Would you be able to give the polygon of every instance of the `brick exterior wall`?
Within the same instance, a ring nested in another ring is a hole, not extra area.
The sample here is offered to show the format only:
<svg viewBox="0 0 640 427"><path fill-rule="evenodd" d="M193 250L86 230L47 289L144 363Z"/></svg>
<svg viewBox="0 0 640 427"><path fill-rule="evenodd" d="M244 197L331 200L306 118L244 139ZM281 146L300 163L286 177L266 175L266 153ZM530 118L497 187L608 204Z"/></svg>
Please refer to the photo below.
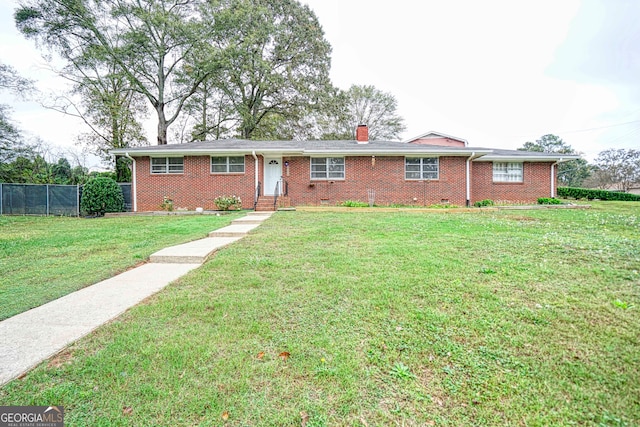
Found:
<svg viewBox="0 0 640 427"><path fill-rule="evenodd" d="M185 208L192 210L199 207L209 210L215 209L214 200L217 196L228 195L235 195L241 197L243 209L253 209L255 188L254 179L254 159L250 155L245 157L245 174L211 174L210 156L184 156L184 174L151 174L149 157L136 157L136 177L137 211L154 211L159 210L165 196L173 200L174 209Z"/></svg>
<svg viewBox="0 0 640 427"><path fill-rule="evenodd" d="M493 183L493 162L472 162L472 194L471 192L472 203L479 200L490 199L496 202L531 203L536 203L539 197L550 197L551 188L550 186L551 162L523 162L523 183ZM553 189L557 188L556 184Z"/></svg>
<svg viewBox="0 0 640 427"><path fill-rule="evenodd" d="M283 157L283 164L288 161L288 166L283 168L283 175L288 184L288 192L292 206L301 205L333 205L348 200L368 202L368 189L375 190L375 203L380 205L395 204L425 206L447 202L456 205L464 206L466 202L465 157L439 157L439 180L405 180L405 165L403 156L381 157L364 156L360 157L346 156L345 161L345 180L310 180L310 157ZM136 157L137 211L150 211L159 210L165 196L173 200L174 208L186 208L192 210L196 208L215 209L214 198L223 195L236 195L242 198L244 209L253 209L255 187L254 176L254 158L249 154L245 158L245 172L236 174L210 174L210 156L184 156L184 174L150 174L150 157ZM500 201L532 203L539 197L550 197L550 162L524 162L522 183L493 183L493 162L471 162L471 203L485 199ZM264 182L263 158L259 156L259 180Z"/></svg>
<svg viewBox="0 0 640 427"><path fill-rule="evenodd" d="M439 180L405 180L405 161L403 156L389 157L375 157L375 165L371 157L345 157L345 180L310 180L310 157L293 157L283 159L289 162L289 174L284 176L289 185L289 194L292 206L301 205L316 205L327 204L331 205L348 200L368 202L368 189L375 190L375 203L380 205L391 204L415 205L422 206L439 203L446 199L451 204L465 205L465 157L439 157Z"/></svg>

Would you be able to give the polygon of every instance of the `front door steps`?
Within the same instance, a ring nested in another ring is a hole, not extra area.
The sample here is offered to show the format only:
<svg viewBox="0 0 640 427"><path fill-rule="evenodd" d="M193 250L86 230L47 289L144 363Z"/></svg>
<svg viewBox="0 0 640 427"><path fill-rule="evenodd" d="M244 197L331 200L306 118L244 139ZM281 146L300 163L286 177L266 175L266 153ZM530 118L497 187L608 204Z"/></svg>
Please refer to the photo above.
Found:
<svg viewBox="0 0 640 427"><path fill-rule="evenodd" d="M289 208L291 205L290 198L287 196L278 196L278 199L274 208L274 196L260 196L256 205L255 212L272 212L278 209L283 208Z"/></svg>

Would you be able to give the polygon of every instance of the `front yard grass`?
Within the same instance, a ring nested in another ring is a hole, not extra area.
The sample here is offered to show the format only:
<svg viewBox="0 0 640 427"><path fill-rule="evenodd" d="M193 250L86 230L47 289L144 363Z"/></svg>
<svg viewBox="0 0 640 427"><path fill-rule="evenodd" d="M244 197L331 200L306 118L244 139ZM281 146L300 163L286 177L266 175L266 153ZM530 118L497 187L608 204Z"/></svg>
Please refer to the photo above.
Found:
<svg viewBox="0 0 640 427"><path fill-rule="evenodd" d="M226 225L238 214L218 216L205 215L191 216L160 216L156 217L134 216L92 219L57 217L0 216L0 320L4 319L115 275L145 260L153 253L163 248L207 236L208 232Z"/></svg>
<svg viewBox="0 0 640 427"><path fill-rule="evenodd" d="M637 203L595 203L591 210L496 211L467 213L285 212L276 214L247 237L219 252L212 260L121 317L0 390L1 405L64 405L68 426L224 425L235 426L359 426L566 425L631 426L640 424L640 217Z"/></svg>

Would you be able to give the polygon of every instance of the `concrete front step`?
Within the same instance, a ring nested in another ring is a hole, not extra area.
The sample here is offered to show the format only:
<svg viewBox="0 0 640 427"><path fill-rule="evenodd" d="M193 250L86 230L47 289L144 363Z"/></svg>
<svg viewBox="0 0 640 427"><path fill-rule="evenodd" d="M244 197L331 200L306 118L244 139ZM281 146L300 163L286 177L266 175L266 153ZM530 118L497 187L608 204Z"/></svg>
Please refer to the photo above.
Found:
<svg viewBox="0 0 640 427"><path fill-rule="evenodd" d="M268 219L273 212L260 212L254 213L252 212L246 216L232 221L231 225L244 224L261 224L264 220Z"/></svg>
<svg viewBox="0 0 640 427"><path fill-rule="evenodd" d="M155 253L150 256L150 262L153 263L192 264L201 264L205 262L209 256L218 250L240 239L240 237L210 237L167 248L161 250Z"/></svg>
<svg viewBox="0 0 640 427"><path fill-rule="evenodd" d="M257 212L253 211L255 212L249 212L248 211L247 216L257 216L264 217L265 220L273 214L273 212Z"/></svg>
<svg viewBox="0 0 640 427"><path fill-rule="evenodd" d="M252 224L251 223L247 224L233 224L216 230L209 233L209 237L242 237L255 228L259 226L259 223Z"/></svg>

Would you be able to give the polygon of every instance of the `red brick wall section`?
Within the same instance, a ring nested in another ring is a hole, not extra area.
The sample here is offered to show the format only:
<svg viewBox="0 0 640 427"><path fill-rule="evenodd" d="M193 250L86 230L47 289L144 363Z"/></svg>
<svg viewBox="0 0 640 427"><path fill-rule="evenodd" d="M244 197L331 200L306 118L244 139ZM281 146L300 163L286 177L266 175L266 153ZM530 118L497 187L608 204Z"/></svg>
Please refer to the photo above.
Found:
<svg viewBox="0 0 640 427"><path fill-rule="evenodd" d="M151 174L149 157L136 158L137 200L137 211L155 211L161 209L161 205L165 196L173 200L174 209L185 208L192 210L199 207L209 210L215 209L214 200L217 196L228 195L235 195L241 198L243 208L248 209L253 208L254 202L254 159L250 155L245 157L245 174L210 174L210 156L191 156L184 157L184 174Z"/></svg>
<svg viewBox="0 0 640 427"><path fill-rule="evenodd" d="M334 205L347 200L368 202L368 189L375 191L375 203L379 205L397 204L423 206L448 202L462 207L466 204L465 157L440 157L439 180L416 181L404 179L404 157L363 157L345 157L345 180L310 180L310 157L285 157L282 162L289 161L289 167L283 170L288 186L291 205ZM255 186L254 179L254 158L249 154L245 159L245 173L224 175L210 174L210 156L196 156L184 157L184 174L150 174L150 159L146 157L136 159L137 193L137 211L150 211L159 210L165 196L173 200L175 209L184 208L192 210L196 208L215 209L214 198L223 195L236 195L242 198L244 209L253 208ZM488 198L497 202L535 203L538 197L548 197L550 193L550 162L524 163L523 183L493 183L492 162L472 162L471 203ZM263 164L259 159L259 179L263 181Z"/></svg>
<svg viewBox="0 0 640 427"><path fill-rule="evenodd" d="M472 162L472 190L471 199L472 203L479 200L490 199L496 202L525 203L536 203L539 197L549 197L551 190L550 184L551 162L524 162L523 167L523 183L493 183L493 162Z"/></svg>
<svg viewBox="0 0 640 427"><path fill-rule="evenodd" d="M465 157L440 157L440 172L438 180L410 181L404 179L404 157L376 157L374 163L371 157L345 157L345 180L310 180L310 157L285 158L289 163L289 175L284 177L289 185L289 194L292 205L317 205L326 204L333 205L348 200L368 202L368 189L375 190L375 203L380 205L395 204L423 206L442 203L446 199L449 203L463 206L465 202Z"/></svg>

